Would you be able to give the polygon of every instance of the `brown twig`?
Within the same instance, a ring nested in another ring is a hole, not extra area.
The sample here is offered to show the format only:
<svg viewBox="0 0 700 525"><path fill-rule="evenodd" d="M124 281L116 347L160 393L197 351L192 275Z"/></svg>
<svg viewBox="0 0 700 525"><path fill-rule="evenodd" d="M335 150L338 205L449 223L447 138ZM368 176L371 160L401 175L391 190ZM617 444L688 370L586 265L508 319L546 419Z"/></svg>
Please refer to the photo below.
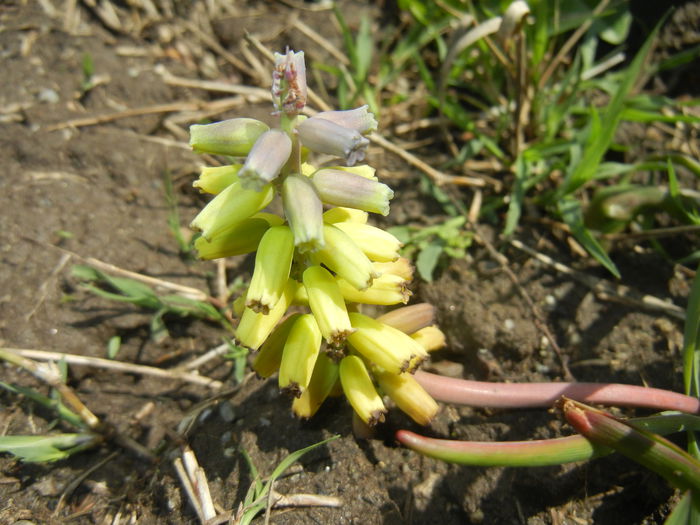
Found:
<svg viewBox="0 0 700 525"><path fill-rule="evenodd" d="M96 367L126 373L131 373L187 382L217 390L225 385L220 381L194 373L182 371L177 369L171 370L101 358L65 353L32 349L0 348L0 357L23 358L34 359L44 361L58 361L62 360L71 365ZM80 407L85 405L71 392L66 392L66 401L81 415L91 428L99 423L96 417L85 407L85 415L80 414ZM59 390L66 386L59 381L55 386Z"/></svg>

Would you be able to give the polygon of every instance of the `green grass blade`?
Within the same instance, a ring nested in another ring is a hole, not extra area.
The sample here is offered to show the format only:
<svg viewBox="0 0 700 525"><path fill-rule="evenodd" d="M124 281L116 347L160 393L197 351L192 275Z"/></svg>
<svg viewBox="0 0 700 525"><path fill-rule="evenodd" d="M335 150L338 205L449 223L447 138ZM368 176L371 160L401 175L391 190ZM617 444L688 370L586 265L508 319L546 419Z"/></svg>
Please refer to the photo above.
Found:
<svg viewBox="0 0 700 525"><path fill-rule="evenodd" d="M619 270L600 244L591 233L584 225L580 202L573 199L564 199L559 202L558 207L564 221L569 227L576 240L601 264L617 278L621 277Z"/></svg>
<svg viewBox="0 0 700 525"><path fill-rule="evenodd" d="M0 436L0 451L10 453L27 462L51 462L67 458L71 455L97 443L100 438L91 434L58 434L47 436Z"/></svg>
<svg viewBox="0 0 700 525"><path fill-rule="evenodd" d="M698 370L699 351L698 344L698 338L700 334L700 266L696 273L688 300L684 330L683 361L684 390L687 395L700 396L700 370Z"/></svg>
<svg viewBox="0 0 700 525"><path fill-rule="evenodd" d="M625 108L625 102L635 83L641 71L652 43L658 31L658 24L648 37L630 65L622 76L610 101L602 117L599 132L591 134L582 158L572 171L568 173L561 191L562 196L573 192L593 178L598 167L614 138L615 133Z"/></svg>
<svg viewBox="0 0 700 525"><path fill-rule="evenodd" d="M85 428L86 426L80 417L69 409L59 400L50 398L30 388L17 385L12 385L4 382L0 382L0 387L5 389L12 393L22 395L43 406L48 409L55 411L60 418L78 428Z"/></svg>

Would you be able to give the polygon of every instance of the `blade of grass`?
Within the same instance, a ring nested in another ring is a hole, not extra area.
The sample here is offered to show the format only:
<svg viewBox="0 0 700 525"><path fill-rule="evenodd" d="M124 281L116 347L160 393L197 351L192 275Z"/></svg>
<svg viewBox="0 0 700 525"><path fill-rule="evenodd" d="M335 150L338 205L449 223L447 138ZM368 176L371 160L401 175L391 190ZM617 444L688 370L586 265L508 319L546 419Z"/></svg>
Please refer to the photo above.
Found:
<svg viewBox="0 0 700 525"><path fill-rule="evenodd" d="M658 31L659 25L657 25L647 38L632 62L625 72L617 85L617 88L601 119L601 126L597 133L590 133L580 162L567 175L559 193L560 197L572 193L593 178L598 167L614 138L615 133L624 111L626 98L633 89L640 74L648 53Z"/></svg>

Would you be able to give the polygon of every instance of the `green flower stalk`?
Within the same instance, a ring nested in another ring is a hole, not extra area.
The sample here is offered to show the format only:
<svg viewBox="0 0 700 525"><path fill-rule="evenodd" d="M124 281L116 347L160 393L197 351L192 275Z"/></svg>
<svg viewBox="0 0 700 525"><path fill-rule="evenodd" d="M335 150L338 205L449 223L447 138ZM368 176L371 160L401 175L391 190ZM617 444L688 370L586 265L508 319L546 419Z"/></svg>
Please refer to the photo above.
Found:
<svg viewBox="0 0 700 525"><path fill-rule="evenodd" d="M216 123L190 126L190 145L195 152L240 157L247 155L258 138L269 129L267 125L255 119L249 118L236 118Z"/></svg>
<svg viewBox="0 0 700 525"><path fill-rule="evenodd" d="M374 384L377 380L400 407L421 424L428 424L438 405L408 373L414 372L435 342L419 330L435 323L430 309L430 323L410 321L413 310L389 315L397 327L414 327L406 333L360 313L364 305L394 305L408 302L413 269L407 260L399 256L400 242L391 234L368 223L369 213L388 214L393 191L377 179L375 169L362 163L369 142L365 135L377 130L376 117L364 106L346 111L324 111L310 118L303 115L307 98L304 52L275 53L271 93L279 124L271 127L254 119L238 118L219 123L191 126L191 144L194 151L236 157L234 163L219 167L204 167L193 186L214 197L191 222L191 227L202 232L194 244L201 259L212 259L256 252L254 272L246 292L232 302L232 310L239 320L235 335L238 344L257 352L251 365L260 377L269 377L279 371L279 388L293 396L292 410L299 418L311 417L329 395L342 389L357 415L370 426L383 420L386 409ZM320 169L313 163L313 152L344 158L344 163ZM275 199L281 200L281 215L264 210Z"/></svg>
<svg viewBox="0 0 700 525"><path fill-rule="evenodd" d="M254 271L247 294L246 306L256 312L268 314L271 308L278 302L282 295L289 277L294 251L294 238L288 226L284 225L269 228L260 241L257 252Z"/></svg>

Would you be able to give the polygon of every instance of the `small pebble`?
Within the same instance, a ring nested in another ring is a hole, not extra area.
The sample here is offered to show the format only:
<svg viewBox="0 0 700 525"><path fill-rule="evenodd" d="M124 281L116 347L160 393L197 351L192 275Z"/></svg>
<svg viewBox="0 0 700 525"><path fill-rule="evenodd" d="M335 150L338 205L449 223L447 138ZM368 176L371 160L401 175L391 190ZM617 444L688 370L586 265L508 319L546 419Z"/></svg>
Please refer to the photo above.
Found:
<svg viewBox="0 0 700 525"><path fill-rule="evenodd" d="M54 90L50 88L44 88L38 93L37 97L40 102L48 103L53 104L59 102L60 98L58 93Z"/></svg>

